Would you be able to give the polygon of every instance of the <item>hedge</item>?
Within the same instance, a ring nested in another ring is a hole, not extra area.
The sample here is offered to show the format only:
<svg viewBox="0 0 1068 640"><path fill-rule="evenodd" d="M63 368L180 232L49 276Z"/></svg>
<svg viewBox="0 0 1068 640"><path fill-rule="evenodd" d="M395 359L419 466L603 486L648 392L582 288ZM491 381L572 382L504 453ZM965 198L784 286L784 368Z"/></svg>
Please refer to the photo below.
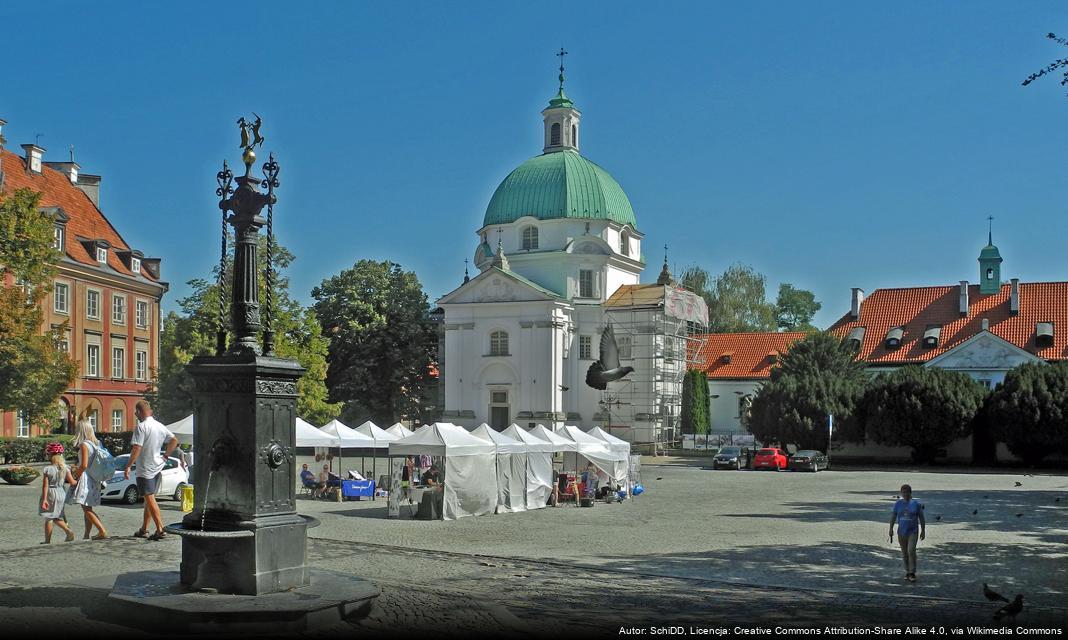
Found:
<svg viewBox="0 0 1068 640"><path fill-rule="evenodd" d="M61 442L65 448L65 460L74 461L76 454L73 444L74 435L58 434L53 436L28 438L0 438L0 459L5 464L20 464L40 462L48 462L45 452L46 444L53 442ZM119 433L103 433L97 434L99 441L115 456L130 452L132 432L121 432Z"/></svg>

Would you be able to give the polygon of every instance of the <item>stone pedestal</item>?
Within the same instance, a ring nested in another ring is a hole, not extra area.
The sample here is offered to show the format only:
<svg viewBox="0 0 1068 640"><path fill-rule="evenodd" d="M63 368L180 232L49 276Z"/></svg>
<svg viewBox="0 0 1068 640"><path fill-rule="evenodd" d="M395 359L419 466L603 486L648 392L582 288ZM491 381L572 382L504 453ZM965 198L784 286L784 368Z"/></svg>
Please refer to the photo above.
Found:
<svg viewBox="0 0 1068 640"><path fill-rule="evenodd" d="M171 531L183 537L180 582L190 588L230 594L255 595L273 593L307 585L310 581L306 564L306 520L296 513L295 429L297 382L304 371L295 361L249 354L194 358L188 369L194 380L194 449L196 453L193 480L196 491L196 507Z"/></svg>

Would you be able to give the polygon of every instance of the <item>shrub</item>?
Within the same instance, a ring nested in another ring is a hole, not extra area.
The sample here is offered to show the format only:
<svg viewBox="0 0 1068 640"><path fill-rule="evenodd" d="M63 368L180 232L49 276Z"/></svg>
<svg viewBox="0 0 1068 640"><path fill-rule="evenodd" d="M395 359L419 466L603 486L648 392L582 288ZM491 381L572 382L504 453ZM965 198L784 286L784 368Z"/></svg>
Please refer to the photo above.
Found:
<svg viewBox="0 0 1068 640"><path fill-rule="evenodd" d="M991 433L998 441L1005 442L1010 451L1028 464L1037 464L1046 456L1057 451L1068 452L1068 363L1061 362L1052 364L1038 363L1021 365L1009 371L1004 381L989 397L984 409Z"/></svg>
<svg viewBox="0 0 1068 640"><path fill-rule="evenodd" d="M31 467L19 466L0 469L0 477L9 484L18 485L23 485L28 484L37 478L40 474L37 470Z"/></svg>

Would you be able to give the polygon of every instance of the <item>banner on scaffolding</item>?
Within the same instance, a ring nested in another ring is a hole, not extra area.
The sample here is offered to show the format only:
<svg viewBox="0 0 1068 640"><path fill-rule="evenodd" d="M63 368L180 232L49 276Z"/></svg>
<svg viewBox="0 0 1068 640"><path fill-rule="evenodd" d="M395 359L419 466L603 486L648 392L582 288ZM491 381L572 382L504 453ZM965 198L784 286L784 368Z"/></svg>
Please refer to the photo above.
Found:
<svg viewBox="0 0 1068 640"><path fill-rule="evenodd" d="M664 305L665 313L669 316L688 321L698 323L704 326L708 326L708 311L706 303L702 297L684 289L678 289L671 287L664 287L665 293Z"/></svg>

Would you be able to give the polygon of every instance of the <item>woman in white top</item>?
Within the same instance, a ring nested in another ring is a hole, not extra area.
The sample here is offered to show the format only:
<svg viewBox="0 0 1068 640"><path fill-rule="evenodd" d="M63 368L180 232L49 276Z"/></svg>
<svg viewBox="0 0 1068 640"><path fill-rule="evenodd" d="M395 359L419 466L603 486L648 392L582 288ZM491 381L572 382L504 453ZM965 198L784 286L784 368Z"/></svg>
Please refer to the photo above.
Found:
<svg viewBox="0 0 1068 640"><path fill-rule="evenodd" d="M108 538L108 534L98 516L94 511L94 507L100 505L102 492L99 482L93 480L87 472L96 449L99 445L92 426L88 420L83 419L78 423L74 445L78 452L78 465L71 473L77 483L73 491L72 501L82 507L85 525L83 539L101 540ZM98 535L90 537L94 525L98 531Z"/></svg>

